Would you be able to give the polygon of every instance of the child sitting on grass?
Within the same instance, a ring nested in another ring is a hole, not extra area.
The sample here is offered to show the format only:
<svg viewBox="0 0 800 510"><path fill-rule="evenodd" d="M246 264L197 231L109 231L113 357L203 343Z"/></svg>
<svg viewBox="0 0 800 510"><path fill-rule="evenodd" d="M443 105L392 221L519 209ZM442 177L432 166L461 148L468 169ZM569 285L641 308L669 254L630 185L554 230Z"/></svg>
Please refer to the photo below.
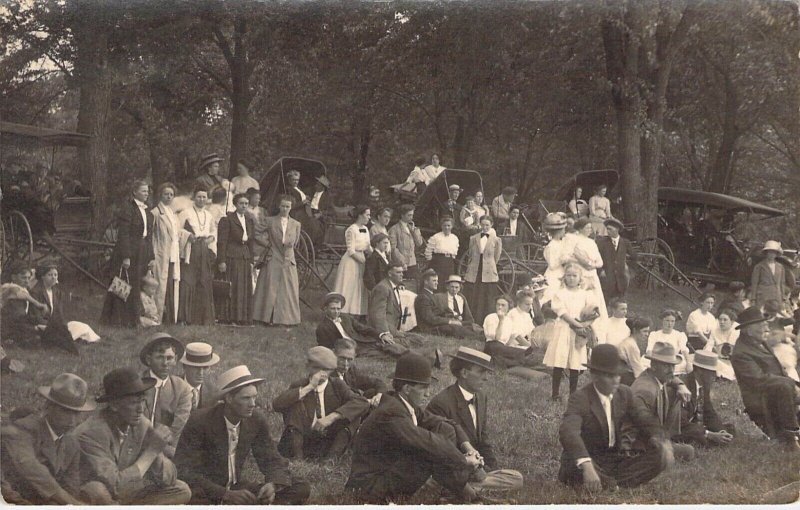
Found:
<svg viewBox="0 0 800 510"><path fill-rule="evenodd" d="M143 309L143 314L140 318L140 324L145 327L156 326L160 325L161 321L158 316L157 307L153 297L158 287L158 283L156 279L150 275L146 275L142 279L141 301Z"/></svg>

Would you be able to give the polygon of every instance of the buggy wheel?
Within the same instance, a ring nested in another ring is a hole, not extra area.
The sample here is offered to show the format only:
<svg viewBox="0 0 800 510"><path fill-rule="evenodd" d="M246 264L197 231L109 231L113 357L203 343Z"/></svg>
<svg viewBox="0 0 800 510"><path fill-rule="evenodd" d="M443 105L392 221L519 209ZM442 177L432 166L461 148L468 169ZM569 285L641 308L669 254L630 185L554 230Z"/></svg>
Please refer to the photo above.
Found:
<svg viewBox="0 0 800 510"><path fill-rule="evenodd" d="M312 241L307 232L301 230L299 239L294 251L298 255L299 263L297 266L298 271L299 289L306 289L311 282L311 280L316 278L312 272L316 270L315 261L315 253Z"/></svg>
<svg viewBox="0 0 800 510"><path fill-rule="evenodd" d="M24 214L16 210L12 210L2 219L3 227L3 235L2 262L5 263L11 260L22 260L32 262L33 258L33 238L31 229L28 221Z"/></svg>
<svg viewBox="0 0 800 510"><path fill-rule="evenodd" d="M503 249L500 257L497 262L497 270L499 279L497 283L497 287L502 294L507 295L513 290L516 276L514 263L507 251ZM456 261L456 273L463 277L469 265L469 252L465 251Z"/></svg>
<svg viewBox="0 0 800 510"><path fill-rule="evenodd" d="M667 242L657 237L643 239L639 246L639 252L642 256L639 261L646 270L639 269L634 278L634 284L641 288L648 289L653 289L662 283L654 276L657 276L664 281L671 282L674 275L675 260L673 251Z"/></svg>

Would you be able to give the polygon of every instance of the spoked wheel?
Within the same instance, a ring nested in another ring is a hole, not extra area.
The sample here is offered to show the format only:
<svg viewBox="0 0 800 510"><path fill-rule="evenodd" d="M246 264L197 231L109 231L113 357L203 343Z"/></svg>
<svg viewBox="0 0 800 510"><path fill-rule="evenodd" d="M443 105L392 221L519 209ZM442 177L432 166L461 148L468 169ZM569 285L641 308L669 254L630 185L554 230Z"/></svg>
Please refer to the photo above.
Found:
<svg viewBox="0 0 800 510"><path fill-rule="evenodd" d="M297 256L297 263L299 286L302 289L306 289L316 277L314 276L313 271L316 270L315 261L315 253L312 241L310 237L306 232L301 230L299 240L295 248L295 253Z"/></svg>
<svg viewBox="0 0 800 510"><path fill-rule="evenodd" d="M497 286L500 292L504 295L508 295L513 290L516 276L515 267L513 260L504 248L497 264L498 279ZM456 261L456 272L463 277L469 265L469 250L460 256Z"/></svg>
<svg viewBox="0 0 800 510"><path fill-rule="evenodd" d="M341 255L334 249L324 244L321 249L315 252L316 255L315 264L318 274L324 279L326 283L330 282L332 277L335 273L341 260Z"/></svg>
<svg viewBox="0 0 800 510"><path fill-rule="evenodd" d="M640 270L636 272L634 283L641 288L648 289L652 289L661 284L660 279L666 282L671 282L675 272L674 268L675 260L673 251L667 242L662 239L655 237L643 239L639 247L639 253L644 256L638 258L641 265L648 270Z"/></svg>
<svg viewBox="0 0 800 510"><path fill-rule="evenodd" d="M24 214L16 210L12 210L2 219L3 227L3 235L2 262L5 263L11 260L20 260L32 262L34 242L30 225Z"/></svg>

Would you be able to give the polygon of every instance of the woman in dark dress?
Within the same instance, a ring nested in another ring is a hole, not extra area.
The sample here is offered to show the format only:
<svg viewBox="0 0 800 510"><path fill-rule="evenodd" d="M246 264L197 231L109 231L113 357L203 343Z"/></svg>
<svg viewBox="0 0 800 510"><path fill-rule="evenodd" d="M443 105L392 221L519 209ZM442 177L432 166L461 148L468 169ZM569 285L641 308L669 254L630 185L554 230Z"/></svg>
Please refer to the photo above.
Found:
<svg viewBox="0 0 800 510"><path fill-rule="evenodd" d="M464 279L467 283L464 292L473 314L475 323L482 324L486 316L494 311L494 299L498 292L497 283L499 279L497 269L497 263L502 253L502 242L492 228L493 223L490 216L482 216L480 220L481 231L470 237L468 249L468 257L469 261Z"/></svg>
<svg viewBox="0 0 800 510"><path fill-rule="evenodd" d="M188 324L201 325L213 325L215 321L213 294L213 280L216 255L216 239L217 231L212 213L205 208L208 196L207 188L197 184L193 194L193 206L183 210L179 216L178 221L186 242L181 245L181 276L179 298L178 321Z"/></svg>
<svg viewBox="0 0 800 510"><path fill-rule="evenodd" d="M391 252L391 245L389 240L389 236L383 233L379 233L371 238L370 244L373 248L373 252L368 256L366 260L363 280L365 288L371 292L373 288L386 277L390 262L392 261Z"/></svg>
<svg viewBox="0 0 800 510"><path fill-rule="evenodd" d="M111 268L115 276L122 274L122 279L127 281L131 286L131 293L125 301L111 293L107 292L100 321L105 325L134 327L138 325L142 309L140 295L142 278L154 262L151 235L153 228L153 216L147 213L147 200L149 196L149 184L143 180L136 180L133 184L131 197L124 202L115 218L118 230L118 239L111 258Z"/></svg>
<svg viewBox="0 0 800 510"><path fill-rule="evenodd" d="M247 213L249 202L245 194L237 194L234 198L235 211L220 219L218 227L218 269L231 284L231 298L227 313L220 314L222 319L238 325L252 325L252 301L253 291L252 270L255 227L253 220Z"/></svg>

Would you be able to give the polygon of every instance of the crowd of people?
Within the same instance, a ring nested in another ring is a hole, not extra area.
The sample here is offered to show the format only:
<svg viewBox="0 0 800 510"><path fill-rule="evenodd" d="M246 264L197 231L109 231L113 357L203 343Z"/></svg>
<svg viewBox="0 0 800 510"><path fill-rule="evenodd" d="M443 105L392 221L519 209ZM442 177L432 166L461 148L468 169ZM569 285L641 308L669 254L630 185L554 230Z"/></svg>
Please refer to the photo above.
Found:
<svg viewBox="0 0 800 510"><path fill-rule="evenodd" d="M274 398L271 408L283 416L283 429L275 443L258 393L265 381L240 364L207 381L207 370L221 362L211 343L185 343L165 332L153 332L139 355L142 372L120 367L105 374L102 395L90 401L87 382L66 372L38 391L44 400L43 409L3 421L3 494L9 502L121 504L297 504L307 502L312 487L289 469L288 459L315 459L353 455L345 489L361 502L384 503L425 488L443 489L452 502L493 502L494 493L521 489L523 474L500 466L491 438L493 404L483 389L495 369L534 379L550 376L552 405L561 405L561 381L567 378L569 399L558 433L563 450L558 480L591 491L637 486L650 481L679 459L692 461L696 447L723 447L735 440L736 430L715 412L713 388L720 378L738 382L746 414L784 451L799 452L796 295L776 258L783 251L779 242L768 240L749 284L733 282L724 297L704 292L680 332L681 311L665 307L655 325L650 318L630 314L626 298L630 264L637 256L601 187L587 205L577 192L566 213L550 213L544 218L546 271L507 296L498 292L498 261L505 241L524 233L514 188L506 188L486 206L480 190L460 202L461 187L452 184L438 216L442 230L426 240L414 222L414 205L402 205L397 211L374 204L355 206L332 291L324 296L315 345L306 351L306 371ZM178 188L167 182L157 188L157 206L148 209L149 184L138 180L119 216L119 236L111 261L125 292L108 292L102 314L103 323L153 328L165 324L297 325L302 321L295 247L306 224L317 216L330 182L319 180L314 190L299 190L299 173L288 172L274 212L261 209L258 183L240 163L239 176L229 181L218 177L220 157L206 156L190 202L180 212L172 209ZM13 282L3 286L2 340L25 346L44 341L74 350L73 341L100 339L87 325L67 321L63 314L54 265L36 271L39 282L30 292L33 269L21 263L8 270ZM383 375L360 370L354 360L367 355L395 360L390 386ZM436 156L430 166L416 168L407 181L417 192L444 171ZM434 371L447 365L455 381L424 406ZM461 345L446 359L435 337L454 337ZM243 470L244 462L252 456L261 474L258 480ZM460 253L468 254L463 276L457 272L455 262ZM579 388L581 374L589 370L589 382Z"/></svg>

